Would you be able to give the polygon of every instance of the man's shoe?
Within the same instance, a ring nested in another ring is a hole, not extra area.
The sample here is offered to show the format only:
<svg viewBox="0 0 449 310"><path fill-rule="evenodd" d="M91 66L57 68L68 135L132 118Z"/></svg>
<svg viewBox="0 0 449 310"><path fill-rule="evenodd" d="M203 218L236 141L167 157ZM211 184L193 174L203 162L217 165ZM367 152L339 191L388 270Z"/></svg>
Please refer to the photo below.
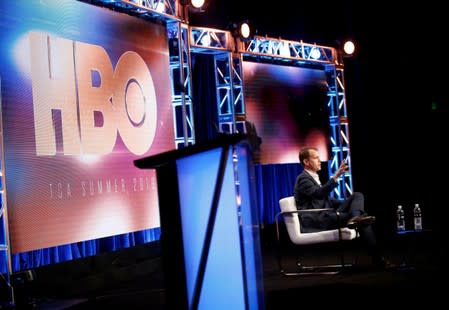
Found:
<svg viewBox="0 0 449 310"><path fill-rule="evenodd" d="M375 216L362 215L358 215L348 220L347 225L347 227L352 229L355 228L362 226L369 225L375 222Z"/></svg>

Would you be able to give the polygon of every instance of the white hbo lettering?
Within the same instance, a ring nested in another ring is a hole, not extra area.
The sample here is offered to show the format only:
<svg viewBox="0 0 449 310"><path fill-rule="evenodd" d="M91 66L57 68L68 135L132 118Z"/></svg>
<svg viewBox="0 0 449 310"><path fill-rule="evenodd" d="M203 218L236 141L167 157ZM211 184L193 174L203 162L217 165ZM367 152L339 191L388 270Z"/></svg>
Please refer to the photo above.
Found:
<svg viewBox="0 0 449 310"><path fill-rule="evenodd" d="M155 136L157 119L157 104L153 80L150 72L143 59L135 52L127 51L121 55L114 70L108 55L103 47L70 40L38 32L29 33L30 47L36 150L37 156L49 156L56 155L56 139L52 113L57 109L61 112L63 148L64 155L96 154L100 155L111 153L115 145L118 133L131 153L141 155L148 151L152 144ZM93 77L96 73L100 82L96 84ZM95 117L101 114L101 125Z"/></svg>

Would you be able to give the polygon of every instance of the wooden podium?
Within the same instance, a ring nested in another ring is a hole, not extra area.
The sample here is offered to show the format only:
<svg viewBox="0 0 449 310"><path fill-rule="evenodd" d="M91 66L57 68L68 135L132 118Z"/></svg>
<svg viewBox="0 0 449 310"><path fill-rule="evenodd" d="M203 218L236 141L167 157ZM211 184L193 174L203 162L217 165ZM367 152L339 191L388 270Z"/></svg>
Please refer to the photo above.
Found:
<svg viewBox="0 0 449 310"><path fill-rule="evenodd" d="M136 160L134 165L143 169L156 169L161 229L161 242L167 305L169 309L264 309L262 262L259 233L259 221L254 192L250 147L245 135L225 135L206 144L198 144L184 148Z"/></svg>

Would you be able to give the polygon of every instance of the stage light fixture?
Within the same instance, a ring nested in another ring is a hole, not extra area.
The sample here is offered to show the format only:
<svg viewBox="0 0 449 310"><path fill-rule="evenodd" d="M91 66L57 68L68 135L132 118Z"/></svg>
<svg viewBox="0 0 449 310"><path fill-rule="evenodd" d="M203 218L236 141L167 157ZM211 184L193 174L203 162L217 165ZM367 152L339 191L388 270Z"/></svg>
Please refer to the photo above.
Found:
<svg viewBox="0 0 449 310"><path fill-rule="evenodd" d="M196 14L197 13L204 13L207 5L206 0L179 0L179 2L181 6L182 14L181 18L186 22L188 22L190 13Z"/></svg>
<svg viewBox="0 0 449 310"><path fill-rule="evenodd" d="M251 33L251 30L249 24L246 22L242 22L240 25L240 34L244 39L248 39Z"/></svg>
<svg viewBox="0 0 449 310"><path fill-rule="evenodd" d="M234 36L239 38L242 40L248 40L253 34L252 27L249 22L245 20L238 23L233 23L231 27Z"/></svg>
<svg viewBox="0 0 449 310"><path fill-rule="evenodd" d="M195 8L198 8L196 9L202 8L205 3L205 0L190 0L190 4Z"/></svg>
<svg viewBox="0 0 449 310"><path fill-rule="evenodd" d="M349 40L345 42L343 46L343 50L346 56L347 55L353 55L355 51L355 44L351 41Z"/></svg>

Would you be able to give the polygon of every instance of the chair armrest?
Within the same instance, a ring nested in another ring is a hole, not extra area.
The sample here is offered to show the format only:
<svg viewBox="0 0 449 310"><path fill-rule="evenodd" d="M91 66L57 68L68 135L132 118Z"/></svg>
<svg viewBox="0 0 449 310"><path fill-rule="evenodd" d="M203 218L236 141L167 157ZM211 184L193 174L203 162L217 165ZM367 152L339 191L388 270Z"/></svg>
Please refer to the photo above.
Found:
<svg viewBox="0 0 449 310"><path fill-rule="evenodd" d="M324 211L332 211L338 213L338 211L332 208L322 208L320 209L302 209L298 210L298 213L317 212Z"/></svg>
<svg viewBox="0 0 449 310"><path fill-rule="evenodd" d="M332 208L322 208L318 209L306 209L298 210L286 211L282 211L277 214L276 214L275 218L277 218L281 215L290 214L311 213L315 212L330 211L335 212L338 218L339 218L340 214L340 212Z"/></svg>
<svg viewBox="0 0 449 310"><path fill-rule="evenodd" d="M289 214L312 213L314 212L331 211L336 213L337 218L339 235L340 241L342 237L340 217L340 212L332 208L321 208L319 209L304 209L300 210L284 211L279 212L275 217L276 226L278 226L278 217L282 215Z"/></svg>
<svg viewBox="0 0 449 310"><path fill-rule="evenodd" d="M307 209L299 210L285 211L281 211L274 217L278 218L280 215L289 214L295 214L311 212L331 211L335 211L338 215L340 213L334 209L330 208L322 208L320 209Z"/></svg>

